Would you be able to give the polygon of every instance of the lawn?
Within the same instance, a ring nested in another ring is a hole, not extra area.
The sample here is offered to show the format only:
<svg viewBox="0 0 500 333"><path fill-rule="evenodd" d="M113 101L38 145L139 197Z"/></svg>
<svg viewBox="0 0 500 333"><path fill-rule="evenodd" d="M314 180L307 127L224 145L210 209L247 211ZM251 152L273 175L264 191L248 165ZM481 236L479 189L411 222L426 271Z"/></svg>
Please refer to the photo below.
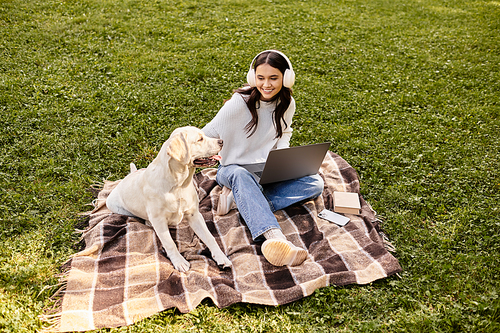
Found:
<svg viewBox="0 0 500 333"><path fill-rule="evenodd" d="M289 55L297 75L294 94L297 104L292 145L331 141L331 149L349 162L360 174L362 194L384 220L383 229L396 247L395 255L403 268L402 274L364 286L328 287L292 304L276 307L239 304L220 310L207 300L186 316L173 308L129 327L102 331L153 332L496 332L500 331L500 172L500 1L393 0L199 0L58 0L0 0L0 332L36 332L46 325L38 318L52 303L51 297L58 289L60 266L81 248L75 229L84 225L79 213L89 210L91 184L123 178L132 160L141 168L149 163L174 128L185 125L204 126L216 113L233 90L243 85L252 56L265 49L276 48Z"/></svg>

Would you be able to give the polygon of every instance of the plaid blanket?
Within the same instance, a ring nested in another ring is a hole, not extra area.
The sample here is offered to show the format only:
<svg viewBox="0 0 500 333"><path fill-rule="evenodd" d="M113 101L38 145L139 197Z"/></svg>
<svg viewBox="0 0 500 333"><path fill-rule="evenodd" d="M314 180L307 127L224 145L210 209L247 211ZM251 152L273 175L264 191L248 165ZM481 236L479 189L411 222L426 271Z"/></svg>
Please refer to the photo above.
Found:
<svg viewBox="0 0 500 333"><path fill-rule="evenodd" d="M316 289L331 285L366 284L402 271L398 261L386 250L383 239L380 235L379 221L369 204L361 196L362 211L361 215L350 215L351 221L342 228L316 216L324 208L333 209L332 191L359 192L359 180L356 172L344 159L329 151L319 171L325 182L325 189L321 197L274 213L284 233L291 242L308 250L309 257L302 265L295 267L276 267L269 264L261 254L261 244L253 242L247 228L235 209L221 218L215 214L221 188L215 183L216 169L204 169L194 177L200 200L200 210L217 242L233 263L230 269L220 270L210 257L210 253L187 224L183 223L170 231L180 251L191 264L191 269L183 274L173 268L152 228L139 219L113 214L105 206L106 197L118 182L106 182L94 205L95 209L89 213L89 225L82 235L87 247L72 258L70 268L65 277L66 287L57 313L52 316L52 331L83 331L99 328L125 326L164 310L175 307L184 314L191 311L207 296L220 308L239 302L243 302L276 306L294 301L312 294Z"/></svg>

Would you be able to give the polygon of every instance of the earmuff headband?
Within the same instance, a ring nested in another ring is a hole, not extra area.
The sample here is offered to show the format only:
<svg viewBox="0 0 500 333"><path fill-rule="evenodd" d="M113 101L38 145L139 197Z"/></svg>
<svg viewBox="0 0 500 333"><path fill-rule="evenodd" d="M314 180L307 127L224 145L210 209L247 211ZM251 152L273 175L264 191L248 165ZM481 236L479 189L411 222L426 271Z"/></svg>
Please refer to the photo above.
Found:
<svg viewBox="0 0 500 333"><path fill-rule="evenodd" d="M274 52L280 54L287 62L289 66L289 69L286 69L283 75L283 86L290 88L292 87L295 81L295 74L291 63L287 56L283 53L279 51L275 50L265 50L256 55L253 59L250 65L250 68L247 74L247 81L251 87L256 87L255 73L255 69L253 68L255 60L262 54L266 52Z"/></svg>

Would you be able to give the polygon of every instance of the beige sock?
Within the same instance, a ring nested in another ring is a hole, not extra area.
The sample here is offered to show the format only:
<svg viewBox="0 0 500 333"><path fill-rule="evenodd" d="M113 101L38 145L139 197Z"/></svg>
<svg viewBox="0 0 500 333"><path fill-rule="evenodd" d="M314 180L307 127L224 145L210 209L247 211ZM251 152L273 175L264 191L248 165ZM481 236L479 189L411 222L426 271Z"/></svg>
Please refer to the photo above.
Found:
<svg viewBox="0 0 500 333"><path fill-rule="evenodd" d="M286 240L286 238L284 234L282 233L281 229L277 228L273 228L263 233L263 236L267 239L279 239Z"/></svg>

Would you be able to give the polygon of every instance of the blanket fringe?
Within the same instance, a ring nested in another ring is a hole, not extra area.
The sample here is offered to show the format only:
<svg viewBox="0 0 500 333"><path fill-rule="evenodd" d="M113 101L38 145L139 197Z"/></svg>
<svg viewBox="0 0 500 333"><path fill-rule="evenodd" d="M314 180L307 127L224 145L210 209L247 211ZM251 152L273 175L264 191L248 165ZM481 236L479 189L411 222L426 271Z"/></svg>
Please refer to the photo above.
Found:
<svg viewBox="0 0 500 333"><path fill-rule="evenodd" d="M41 291L40 293L49 288L54 287L59 287L50 298L49 296L49 303L42 314L38 316L45 326L39 331L44 333L55 332L59 332L60 330L62 319L62 307L63 299L68 283L69 273L71 268L70 264L74 257L84 255L88 255L96 251L96 246L92 247L92 248L73 254L66 262L61 265L61 273L57 274L56 276L59 282L52 286L48 286ZM88 216L102 208L105 204L105 200L97 198L98 193L103 190L106 185L106 179L101 182L97 182L91 185L89 190L93 195L95 199L90 203L85 205L93 207L90 211L79 213L78 216ZM83 238L85 233L89 231L87 228L82 229L75 228L74 233L80 234L80 242Z"/></svg>
<svg viewBox="0 0 500 333"><path fill-rule="evenodd" d="M48 326L43 328L40 332L43 333L48 333L59 332L59 328L61 324L62 319L60 314L56 314L58 315L46 315L40 316L40 318L44 323L48 324Z"/></svg>
<svg viewBox="0 0 500 333"><path fill-rule="evenodd" d="M389 239L388 235L383 232L382 226L384 223L384 219L376 213L376 218L372 223L376 224L376 229L378 233L382 240L385 249L390 252L394 252L396 251L396 247Z"/></svg>
<svg viewBox="0 0 500 333"><path fill-rule="evenodd" d="M49 325L41 329L41 333L58 332L61 323L62 313L62 307L63 297L65 292L67 288L68 278L70 268L67 264L68 261L61 266L66 267L63 272L57 275L59 283L53 286L59 286L58 290L49 298L50 303L49 307L45 309L44 314L40 315L39 314L39 318L44 324Z"/></svg>
<svg viewBox="0 0 500 333"><path fill-rule="evenodd" d="M93 209L89 211L80 213L77 214L80 216L90 216L90 215L98 210L105 205L105 199L100 199L96 198L90 203L84 205L93 207Z"/></svg>
<svg viewBox="0 0 500 333"><path fill-rule="evenodd" d="M381 237L383 241L384 246L386 249L387 250L391 252L395 252L396 250L395 244L394 246L392 242L391 243L388 237L384 232L380 231L379 234Z"/></svg>
<svg viewBox="0 0 500 333"><path fill-rule="evenodd" d="M91 189L99 190L99 191L103 189L104 187L104 185L106 180L104 178L102 182L97 182L97 183L90 185Z"/></svg>

